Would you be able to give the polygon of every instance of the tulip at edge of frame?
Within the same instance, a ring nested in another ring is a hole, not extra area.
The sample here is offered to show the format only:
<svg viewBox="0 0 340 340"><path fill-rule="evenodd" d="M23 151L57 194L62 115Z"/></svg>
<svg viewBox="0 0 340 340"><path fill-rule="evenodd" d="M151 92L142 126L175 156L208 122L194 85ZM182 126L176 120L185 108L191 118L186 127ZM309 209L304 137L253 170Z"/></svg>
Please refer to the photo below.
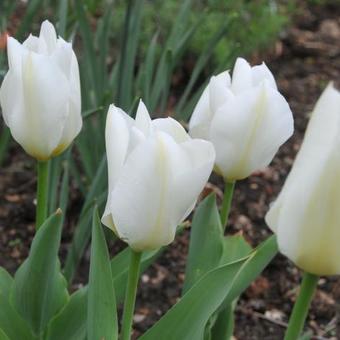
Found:
<svg viewBox="0 0 340 340"><path fill-rule="evenodd" d="M265 218L267 224L277 236L280 251L291 260L300 268L309 273L316 275L340 275L340 249L339 245L340 237L340 150L340 95L331 82L322 94L316 105L309 121L305 136L290 173L277 199L272 205Z"/></svg>

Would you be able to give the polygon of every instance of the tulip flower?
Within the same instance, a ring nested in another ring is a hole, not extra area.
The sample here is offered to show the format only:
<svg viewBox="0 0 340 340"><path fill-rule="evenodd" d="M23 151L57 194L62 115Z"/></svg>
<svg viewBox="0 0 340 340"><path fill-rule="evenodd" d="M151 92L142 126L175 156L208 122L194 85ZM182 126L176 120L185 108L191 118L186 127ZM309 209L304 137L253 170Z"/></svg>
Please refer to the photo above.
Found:
<svg viewBox="0 0 340 340"><path fill-rule="evenodd" d="M56 31L51 23L45 20L41 26L39 38L31 35L21 44L10 36L7 42L9 70L5 77L0 90L0 102L5 122L10 129L13 137L24 149L27 153L39 160L47 160L65 150L80 131L82 127L80 86L78 65L76 57L72 49L72 45L56 35Z"/></svg>
<svg viewBox="0 0 340 340"><path fill-rule="evenodd" d="M340 142L340 93L330 84L319 99L313 112L300 150L297 156L292 169L278 198L271 207L266 217L266 221L269 226L277 235L278 243L280 251L295 263L300 268L310 273L318 275L331 275L340 274L340 211L339 207L340 199L340 154L339 150Z"/></svg>
<svg viewBox="0 0 340 340"><path fill-rule="evenodd" d="M227 182L231 182L248 177L253 171L261 169L270 163L278 149L293 133L293 120L291 111L287 102L278 91L273 75L265 64L252 67L242 58L238 58L231 78L228 71L212 77L208 85L204 91L195 108L189 124L189 129L191 136L208 140L214 144L216 155L215 169Z"/></svg>
<svg viewBox="0 0 340 340"><path fill-rule="evenodd" d="M145 105L140 101L135 120L130 117L121 109L111 105L108 112L106 124L106 148L108 164L109 188L107 204L102 219L103 224L110 228L135 251L142 251L148 249L156 249L173 241L177 225L184 220L192 210L199 194L207 181L213 167L215 156L214 148L210 142L197 139L191 139L182 126L172 118L166 118L151 120Z"/></svg>

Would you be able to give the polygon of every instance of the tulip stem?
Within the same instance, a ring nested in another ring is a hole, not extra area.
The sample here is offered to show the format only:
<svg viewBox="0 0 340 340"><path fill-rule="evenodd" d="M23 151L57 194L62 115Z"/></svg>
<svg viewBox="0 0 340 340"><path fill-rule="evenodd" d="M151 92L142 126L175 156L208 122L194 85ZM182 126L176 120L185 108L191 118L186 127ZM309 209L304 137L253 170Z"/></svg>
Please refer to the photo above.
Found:
<svg viewBox="0 0 340 340"><path fill-rule="evenodd" d="M284 340L297 340L303 329L308 312L310 305L317 287L319 277L315 275L308 273L304 273L301 285L299 294L294 306L289 322L287 330L285 336Z"/></svg>
<svg viewBox="0 0 340 340"><path fill-rule="evenodd" d="M129 268L127 287L126 291L124 307L122 322L122 335L121 340L130 340L131 338L132 323L135 304L139 274L140 270L141 252L136 252L131 249L130 263Z"/></svg>
<svg viewBox="0 0 340 340"><path fill-rule="evenodd" d="M223 228L226 228L227 223L230 209L234 190L235 185L235 181L230 182L226 181L225 182L224 195L220 212L221 223L222 223Z"/></svg>
<svg viewBox="0 0 340 340"><path fill-rule="evenodd" d="M48 211L48 193L49 161L38 161L37 168L37 177L38 175L37 184L37 195L36 218L36 230L38 230L42 224L43 224L47 217Z"/></svg>

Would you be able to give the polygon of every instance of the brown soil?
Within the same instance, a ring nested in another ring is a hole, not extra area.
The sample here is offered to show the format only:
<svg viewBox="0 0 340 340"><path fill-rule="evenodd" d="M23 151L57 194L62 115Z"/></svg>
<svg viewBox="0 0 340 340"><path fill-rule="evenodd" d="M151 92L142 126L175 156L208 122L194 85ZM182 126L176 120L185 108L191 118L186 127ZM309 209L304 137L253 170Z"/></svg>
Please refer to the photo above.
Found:
<svg viewBox="0 0 340 340"><path fill-rule="evenodd" d="M237 184L227 233L233 234L242 231L249 242L255 245L270 235L263 218L268 208L269 203L275 199L288 173L301 142L306 125L308 116L322 90L330 79L340 84L340 5L326 5L300 6L289 28L276 43L274 48L264 55L253 56L253 63L265 60L277 78L279 87L291 106L295 119L295 134L280 150L270 167ZM243 340L269 340L282 339L288 318L295 298L301 273L284 256L278 255L262 274L241 297L236 312L235 338ZM28 253L28 248L34 233L34 216L35 212L34 197L36 181L34 174L34 162L26 157L23 152L13 145L5 165L0 172L0 265L13 273ZM185 231L166 251L159 260L142 275L135 314L135 336L141 334L165 313L179 298L184 276L186 255L188 250L189 231ZM313 333L313 339L340 339L339 313L340 309L340 287L338 278L320 279L319 287L310 312L306 328ZM88 264L85 259L80 270L84 275L77 277L81 281L86 279ZM62 249L67 248L69 237L65 235ZM65 226L71 228L72 215ZM77 207L77 199L72 202Z"/></svg>

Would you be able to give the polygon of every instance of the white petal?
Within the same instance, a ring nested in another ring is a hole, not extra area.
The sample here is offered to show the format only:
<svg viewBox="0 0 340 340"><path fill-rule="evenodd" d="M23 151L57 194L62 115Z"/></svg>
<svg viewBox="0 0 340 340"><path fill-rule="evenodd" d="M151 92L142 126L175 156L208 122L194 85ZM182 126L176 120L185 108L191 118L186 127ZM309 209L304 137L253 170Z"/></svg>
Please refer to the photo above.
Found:
<svg viewBox="0 0 340 340"><path fill-rule="evenodd" d="M251 67L247 61L245 59L241 58L237 58L233 71L231 88L233 92L233 93L237 94L241 92L245 91L251 88L252 86L252 74Z"/></svg>
<svg viewBox="0 0 340 340"><path fill-rule="evenodd" d="M39 53L39 38L30 34L28 38L24 41L22 45L28 50L37 53Z"/></svg>
<svg viewBox="0 0 340 340"><path fill-rule="evenodd" d="M11 68L7 73L2 83L0 90L0 102L2 110L3 117L5 122L7 126L11 128L19 117L23 111L23 100L21 72L16 72Z"/></svg>
<svg viewBox="0 0 340 340"><path fill-rule="evenodd" d="M56 47L57 43L57 37L55 29L53 25L47 20L46 20L42 23L40 31L39 40L43 40L45 43L47 50L47 54L52 54Z"/></svg>
<svg viewBox="0 0 340 340"><path fill-rule="evenodd" d="M209 86L207 86L195 107L189 123L189 132L192 137L199 138L208 139L209 133L210 125L213 115L213 113L210 108L209 90Z"/></svg>
<svg viewBox="0 0 340 340"><path fill-rule="evenodd" d="M272 88L277 89L276 81L275 80L273 75L265 63L264 62L260 65L253 66L251 70L252 74L252 80L253 86L256 86L260 84L264 81L266 80Z"/></svg>
<svg viewBox="0 0 340 340"><path fill-rule="evenodd" d="M170 117L166 118L162 118L156 119L152 121L152 126L158 131L162 131L170 135L177 143L181 143L189 140L190 138L182 125L174 119Z"/></svg>
<svg viewBox="0 0 340 340"><path fill-rule="evenodd" d="M172 241L175 233L176 225L171 225L169 219L169 186L171 179L169 163L168 141L170 137L162 133L157 133L155 136L148 139L140 145L129 155L118 180L112 193L110 209L118 235L130 245L135 250L155 249Z"/></svg>
<svg viewBox="0 0 340 340"><path fill-rule="evenodd" d="M78 69L78 65L76 57L72 49L72 45L71 44L61 40L62 39L58 39L57 48L52 52L51 56L53 60L60 68L67 78L70 79L71 75L71 68L75 67L74 63ZM78 81L79 83L79 78Z"/></svg>
<svg viewBox="0 0 340 340"><path fill-rule="evenodd" d="M212 171L215 159L215 152L212 143L203 140L195 139L181 144L181 147L185 154L186 162L179 159L172 162L174 175L172 188L172 207L173 215L178 225L191 212L200 193L203 189Z"/></svg>
<svg viewBox="0 0 340 340"><path fill-rule="evenodd" d="M140 100L136 115L135 122L135 126L146 136L150 135L151 127L151 119L147 109L145 105L142 100Z"/></svg>
<svg viewBox="0 0 340 340"><path fill-rule="evenodd" d="M46 159L50 157L54 149L58 146L67 116L67 111L69 91L69 83L57 66L53 63L49 57L38 55L30 51L28 56L23 63L23 78L24 112L21 113L21 119L17 121L20 126L19 130L25 130L26 134L20 135L12 132L14 137L24 148L31 155L39 159Z"/></svg>
<svg viewBox="0 0 340 340"><path fill-rule="evenodd" d="M287 103L283 97L276 91L264 84L257 89L249 91L237 96L222 107L216 114L212 122L210 134L211 140L214 144L216 152L216 163L218 168L228 180L242 179L248 176L254 171L268 165L274 155L281 144L289 138L293 131L293 121L291 112Z"/></svg>
<svg viewBox="0 0 340 340"><path fill-rule="evenodd" d="M25 51L21 44L15 39L11 37L7 37L7 48L8 60L9 68L15 72L21 72L22 60L24 55L25 56L26 55Z"/></svg>
<svg viewBox="0 0 340 340"><path fill-rule="evenodd" d="M227 101L234 96L230 90L231 81L230 76L228 70L216 76L214 76L210 79L209 86L209 96L210 110L214 113Z"/></svg>
<svg viewBox="0 0 340 340"><path fill-rule="evenodd" d="M108 180L109 184L107 201L104 213L102 219L103 224L115 231L110 210L111 200L111 194L113 191L118 178L121 174L124 163L127 155L129 143L129 127L124 116L122 110L111 104L107 115L105 135L106 145L106 149L108 169Z"/></svg>

